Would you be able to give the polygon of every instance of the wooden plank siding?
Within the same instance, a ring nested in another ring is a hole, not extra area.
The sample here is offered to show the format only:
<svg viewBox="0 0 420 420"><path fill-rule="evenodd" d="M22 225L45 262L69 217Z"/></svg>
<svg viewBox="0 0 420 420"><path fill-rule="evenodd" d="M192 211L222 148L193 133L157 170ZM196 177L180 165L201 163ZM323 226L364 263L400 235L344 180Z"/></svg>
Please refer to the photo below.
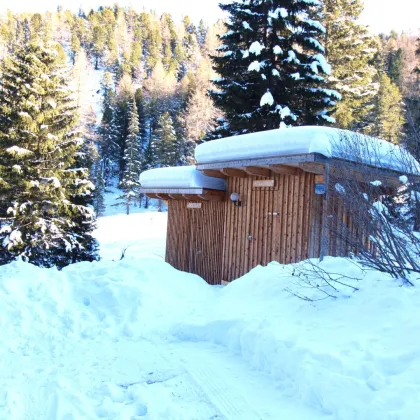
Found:
<svg viewBox="0 0 420 420"><path fill-rule="evenodd" d="M215 202L211 201L202 203L201 209L187 209L187 200L170 200L168 203L168 222L166 252L166 261L179 270L197 274L206 280L209 284L220 284L222 277L221 269L222 265L224 214L225 207L223 203Z"/></svg>
<svg viewBox="0 0 420 420"><path fill-rule="evenodd" d="M246 178L229 177L227 184L227 198L234 192L240 193L241 207L236 206L229 200L225 200L225 223L222 265L222 280L230 281L242 276L257 265L265 265L272 261L277 261L281 263L292 263L308 258L316 248L312 243L317 243L316 232L311 232L314 210L312 204L315 200L314 187L316 174L298 171L297 175L272 174L269 178L265 177L250 176ZM253 187L253 181L272 179L275 183L274 188L268 187Z"/></svg>
<svg viewBox="0 0 420 420"><path fill-rule="evenodd" d="M350 246L357 243L356 238L369 250L373 245L352 218L350 211L345 205L340 196L333 188L330 188L326 218L326 256L347 256L351 253L357 254L358 250ZM319 258L321 247L321 237L323 210L325 204L323 195L314 195L312 206L312 212L310 232L311 236L309 258Z"/></svg>
<svg viewBox="0 0 420 420"><path fill-rule="evenodd" d="M310 172L296 171L295 175L271 173L270 177L250 176L232 176L227 178L226 200L222 202L200 201L201 208L187 209L188 199L169 199L168 225L166 255L166 261L178 269L197 274L211 284L219 284L223 281L231 281L245 274L258 265L266 265L272 261L288 264L320 256L323 213L325 203L324 195L315 195L315 178L320 176ZM348 226L344 230L349 235L359 235L359 231L337 193L330 190L326 215L326 255L343 256L355 251L349 247L347 241L343 240L343 225ZM229 198L233 192L240 193L241 206L235 206ZM264 186L268 183L254 184L254 181L273 180L275 186Z"/></svg>

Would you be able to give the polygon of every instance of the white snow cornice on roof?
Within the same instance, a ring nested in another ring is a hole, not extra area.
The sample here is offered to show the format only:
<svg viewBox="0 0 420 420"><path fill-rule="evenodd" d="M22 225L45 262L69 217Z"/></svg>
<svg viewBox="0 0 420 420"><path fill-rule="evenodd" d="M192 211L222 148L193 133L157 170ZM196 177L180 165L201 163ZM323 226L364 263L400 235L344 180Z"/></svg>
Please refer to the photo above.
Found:
<svg viewBox="0 0 420 420"><path fill-rule="evenodd" d="M143 188L162 188L185 189L203 188L224 191L226 190L226 184L224 179L209 177L200 172L195 169L195 166L186 166L184 167L170 167L151 169L144 172L140 175L140 183Z"/></svg>
<svg viewBox="0 0 420 420"><path fill-rule="evenodd" d="M386 141L349 131L329 127L307 126L289 128L273 130L242 135L215 140L199 145L196 149L195 155L198 165L244 160L318 153L328 158L337 158L382 168L420 175L420 166L413 156L402 148Z"/></svg>

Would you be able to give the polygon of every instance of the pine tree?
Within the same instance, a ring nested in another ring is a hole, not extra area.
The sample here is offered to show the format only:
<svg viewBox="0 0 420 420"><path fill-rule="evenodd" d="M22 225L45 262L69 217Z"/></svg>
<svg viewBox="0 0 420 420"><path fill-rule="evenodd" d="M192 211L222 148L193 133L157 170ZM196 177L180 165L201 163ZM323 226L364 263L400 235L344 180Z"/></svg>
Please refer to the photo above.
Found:
<svg viewBox="0 0 420 420"><path fill-rule="evenodd" d="M402 48L398 48L397 50L393 51L389 54L388 61L388 65L387 72L392 82L396 85L401 89L403 81L404 59L404 52Z"/></svg>
<svg viewBox="0 0 420 420"><path fill-rule="evenodd" d="M414 74L413 82L410 88L409 93L404 99L406 104L407 110L406 114L407 124L406 129L407 133L406 142L407 147L417 160L420 160L420 38L418 38L416 44L415 56L417 59L414 65L413 76ZM418 215L418 223L420 226L420 212ZM420 196L417 204L420 208Z"/></svg>
<svg viewBox="0 0 420 420"><path fill-rule="evenodd" d="M131 71L132 75L134 78L138 77L140 68L141 67L142 57L142 48L140 43L136 41L132 44L130 61L131 67Z"/></svg>
<svg viewBox="0 0 420 420"><path fill-rule="evenodd" d="M362 0L323 0L323 17L322 22L326 29L324 40L324 44L326 52L326 57L332 68L332 73L329 78L332 85L343 97L338 103L333 115L336 120L336 125L341 128L352 129L364 129L369 122L365 120L372 107L373 98L376 94L378 86L373 81L377 74L372 62L377 49L373 38L369 36L366 26L357 23L363 9Z"/></svg>
<svg viewBox="0 0 420 420"><path fill-rule="evenodd" d="M70 48L71 46L71 54L73 65L75 64L76 59L77 55L80 51L81 50L81 46L80 41L76 34L73 34L71 39L71 43Z"/></svg>
<svg viewBox="0 0 420 420"><path fill-rule="evenodd" d="M51 29L48 23L39 13L35 13L30 20L30 35L31 35L30 39L35 40L35 39L39 40L43 42L48 42L51 37Z"/></svg>
<svg viewBox="0 0 420 420"><path fill-rule="evenodd" d="M106 46L106 33L104 27L99 23L94 25L92 29L91 49L91 53L94 59L95 65L95 70L98 70L101 59L103 57Z"/></svg>
<svg viewBox="0 0 420 420"><path fill-rule="evenodd" d="M95 211L96 217L104 216L106 208L104 199L105 189L105 179L104 181L102 166L99 157L94 163L93 170L93 178L95 182L95 189L92 195L92 205Z"/></svg>
<svg viewBox="0 0 420 420"><path fill-rule="evenodd" d="M74 22L71 29L73 35L74 33L80 41L81 45L86 48L87 46L88 48L88 36L89 38L88 28L85 18L78 16L79 17L75 17Z"/></svg>
<svg viewBox="0 0 420 420"><path fill-rule="evenodd" d="M380 87L375 102L373 127L369 132L370 134L394 143L399 143L402 137L404 121L402 103L402 96L398 87L394 84L392 82L385 72L383 72L380 78Z"/></svg>
<svg viewBox="0 0 420 420"><path fill-rule="evenodd" d="M68 82L62 68L59 64L54 46L44 46L38 42L31 42L19 48L4 62L0 84L0 170L7 213L0 216L9 219L0 232L0 253L12 258L20 256L31 262L41 266L62 266L77 261L94 259L96 246L91 234L94 225L91 211L82 202L93 190L88 171L77 164L77 158L82 142L74 129L77 125L76 108L71 99L71 93L66 87Z"/></svg>
<svg viewBox="0 0 420 420"><path fill-rule="evenodd" d="M328 112L340 95L329 89L326 77L330 72L330 67L324 56L324 49L319 41L325 31L322 25L314 18L320 10L318 0L255 0L247 2L234 2L219 6L229 14L226 33L221 36L222 45L218 49L222 56L213 56L214 68L221 78L215 80L216 90L210 92L217 106L224 112L225 116L214 133L215 137L259 131L289 126L304 125L321 125L334 122Z"/></svg>
<svg viewBox="0 0 420 420"><path fill-rule="evenodd" d="M204 45L206 40L207 34L208 29L204 21L204 20L201 19L197 30L197 36L198 42L201 48L203 48Z"/></svg>
<svg viewBox="0 0 420 420"><path fill-rule="evenodd" d="M158 167L162 167L175 166L179 165L181 159L181 154L182 152L178 146L176 135L172 119L169 113L165 112L158 118L157 127L154 131L153 134L151 146L155 161Z"/></svg>
<svg viewBox="0 0 420 420"><path fill-rule="evenodd" d="M139 124L139 135L141 139L142 147L143 150L145 148L143 147L147 140L146 114L146 105L144 96L142 88L138 88L135 93L135 99L138 112Z"/></svg>
<svg viewBox="0 0 420 420"><path fill-rule="evenodd" d="M138 135L140 147L140 173L155 166L153 159L153 154L151 146L151 142L148 136L147 118L146 111L146 105L142 89L140 88L136 90L135 97L136 104L138 112L139 124L139 133ZM140 206L142 205L143 197L142 193L137 197Z"/></svg>
<svg viewBox="0 0 420 420"><path fill-rule="evenodd" d="M116 106L116 97L112 77L110 73L105 73L102 83L103 93L103 103L102 108L103 114L101 124L99 130L99 142L98 146L101 165L101 176L103 179L105 187L111 185L112 180L118 173L118 167L117 165L119 153L118 142L119 129L117 121L115 108Z"/></svg>
<svg viewBox="0 0 420 420"><path fill-rule="evenodd" d="M129 103L132 98L134 91L134 87L130 76L126 74L120 81L117 90L117 94L115 108L115 124L114 128L116 132L115 140L117 147L117 155L119 182L123 181L122 180L125 169L125 161L124 157L125 151L125 144L129 131Z"/></svg>
<svg viewBox="0 0 420 420"><path fill-rule="evenodd" d="M145 91L147 94L145 97L147 104L148 128L149 128L148 139L149 141L151 139L153 132L157 127L158 123L158 118L165 112L169 112L171 117L175 116L178 105L176 102L176 97L177 81L174 75L165 71L162 62L158 62L152 72L145 84Z"/></svg>
<svg viewBox="0 0 420 420"><path fill-rule="evenodd" d="M134 201L138 198L139 192L138 190L140 186L139 179L141 168L140 154L139 123L138 113L135 98L132 98L129 103L128 110L129 120L128 135L125 142L125 153L124 151L125 168L123 176L119 186L123 190L123 194L118 197L119 205L124 205L126 208L126 214L130 214L130 208Z"/></svg>
<svg viewBox="0 0 420 420"><path fill-rule="evenodd" d="M186 64L187 66L187 71L190 70L190 64L194 61L194 57L197 53L198 47L198 43L197 30L195 26L191 21L191 19L186 15L183 20L184 28L184 36L182 41L183 49L185 53Z"/></svg>

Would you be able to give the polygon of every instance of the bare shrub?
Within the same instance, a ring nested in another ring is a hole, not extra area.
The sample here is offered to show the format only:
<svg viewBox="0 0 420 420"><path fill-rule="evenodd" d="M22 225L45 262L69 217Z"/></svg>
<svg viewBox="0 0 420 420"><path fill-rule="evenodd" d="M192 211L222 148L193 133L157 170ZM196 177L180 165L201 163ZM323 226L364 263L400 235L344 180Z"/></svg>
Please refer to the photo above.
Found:
<svg viewBox="0 0 420 420"><path fill-rule="evenodd" d="M333 159L326 166L325 181L327 185L322 207L323 217L321 256L320 261L309 260L294 266L295 287L287 288L288 292L304 300L311 301L334 298L344 291L354 292L358 290L357 283L360 279L330 271L319 264L324 255L345 256L361 267L386 273L408 285L414 285L410 279L412 273L420 273L420 234L414 230L419 225L420 178L420 167L411 154L402 148L395 147L385 142L378 142L366 136L357 133L344 132L340 135L331 139Z"/></svg>
<svg viewBox="0 0 420 420"><path fill-rule="evenodd" d="M418 205L420 186L420 167L411 155L404 148L395 148L386 143L379 143L366 136L355 134L348 134L341 137L335 144L335 154L351 160L356 163L333 168L330 172L328 189L331 195L345 210L340 216L334 211L328 211L328 238L336 238L341 245L340 254L355 255L366 266L389 274L395 278L400 278L409 283L408 276L410 272L420 273L420 245L419 236L414 230L417 222L407 215Z"/></svg>
<svg viewBox="0 0 420 420"><path fill-rule="evenodd" d="M341 291L346 290L353 293L359 290L355 285L362 278L356 278L339 273L331 272L333 271L325 269L318 263L316 263L312 260L308 260L295 265L292 274L295 279L293 286L298 286L284 289L294 296L304 300L312 302L328 299L335 299ZM316 291L315 295L308 291Z"/></svg>

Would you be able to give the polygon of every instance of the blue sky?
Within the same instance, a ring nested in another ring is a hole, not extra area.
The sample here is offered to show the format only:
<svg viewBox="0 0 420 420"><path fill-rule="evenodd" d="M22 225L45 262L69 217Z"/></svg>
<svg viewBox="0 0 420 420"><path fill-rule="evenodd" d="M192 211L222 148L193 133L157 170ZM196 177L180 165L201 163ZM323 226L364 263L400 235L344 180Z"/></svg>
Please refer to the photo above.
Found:
<svg viewBox="0 0 420 420"><path fill-rule="evenodd" d="M396 3L395 0L365 0L365 11L363 17L363 22L369 25L373 32L388 31L395 28L397 31L406 30L412 30L417 31L420 27L420 22L418 18L420 15L420 0L400 0ZM221 14L220 10L218 7L219 0L120 0L118 4L125 5L130 4L137 9L144 7L146 9L153 9L160 13L166 11L171 13L178 18L187 14L195 20L199 20L202 16L208 21L216 20ZM0 11L4 11L7 8L17 11L33 11L54 10L59 2L66 8L77 10L81 3L84 9L96 8L100 5L113 4L115 0L87 0L83 1L73 0L16 0L11 2L5 2L1 1L0 7Z"/></svg>

